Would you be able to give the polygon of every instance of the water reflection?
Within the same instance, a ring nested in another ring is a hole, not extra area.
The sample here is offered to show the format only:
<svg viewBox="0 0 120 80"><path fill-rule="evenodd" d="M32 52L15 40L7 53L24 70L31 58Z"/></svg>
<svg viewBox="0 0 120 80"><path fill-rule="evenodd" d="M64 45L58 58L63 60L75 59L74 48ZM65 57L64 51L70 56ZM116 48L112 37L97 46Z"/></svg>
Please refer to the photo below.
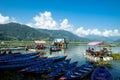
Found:
<svg viewBox="0 0 120 80"><path fill-rule="evenodd" d="M51 52L51 54L49 50L47 50L47 52L46 56L54 56L63 55L67 55L67 58L71 58L71 62L75 61L79 61L78 65L82 65L82 64L86 63L87 60L84 58L83 53L84 55L86 48L87 50L87 45L76 45L78 46L74 45L72 45L67 48L69 49L62 49L62 51L56 52ZM118 79L118 76L120 76L120 70L119 65L120 67L120 61L116 61L114 60L110 62L112 65L112 69L109 69L110 73L111 72L115 79L116 80ZM113 47L112 49L113 53L120 53L120 48L119 50L120 47ZM96 47L96 50L100 50L100 48L98 47Z"/></svg>

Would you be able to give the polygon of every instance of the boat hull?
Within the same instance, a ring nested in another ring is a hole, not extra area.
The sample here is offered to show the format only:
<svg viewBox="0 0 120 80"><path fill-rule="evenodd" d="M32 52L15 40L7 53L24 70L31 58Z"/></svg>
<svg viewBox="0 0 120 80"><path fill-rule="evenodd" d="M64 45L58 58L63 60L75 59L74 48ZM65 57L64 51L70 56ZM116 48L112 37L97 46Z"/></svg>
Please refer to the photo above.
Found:
<svg viewBox="0 0 120 80"><path fill-rule="evenodd" d="M92 80L114 80L112 75L111 74L105 66L99 66L99 68L98 66L92 74L91 79Z"/></svg>

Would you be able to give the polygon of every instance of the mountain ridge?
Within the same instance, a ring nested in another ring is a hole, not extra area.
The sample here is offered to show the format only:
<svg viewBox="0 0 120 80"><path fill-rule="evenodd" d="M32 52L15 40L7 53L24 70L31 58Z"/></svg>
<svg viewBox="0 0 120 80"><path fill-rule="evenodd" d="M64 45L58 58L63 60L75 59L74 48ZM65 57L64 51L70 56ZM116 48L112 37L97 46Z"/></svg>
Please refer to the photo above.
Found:
<svg viewBox="0 0 120 80"><path fill-rule="evenodd" d="M0 35L0 40L9 40L24 41L39 40L46 40L50 41L54 39L55 38L64 38L70 41L89 41L89 39L80 37L70 32L63 30L55 30L39 29L33 28L23 24L15 23L9 23L7 24L0 24L0 33L1 37Z"/></svg>

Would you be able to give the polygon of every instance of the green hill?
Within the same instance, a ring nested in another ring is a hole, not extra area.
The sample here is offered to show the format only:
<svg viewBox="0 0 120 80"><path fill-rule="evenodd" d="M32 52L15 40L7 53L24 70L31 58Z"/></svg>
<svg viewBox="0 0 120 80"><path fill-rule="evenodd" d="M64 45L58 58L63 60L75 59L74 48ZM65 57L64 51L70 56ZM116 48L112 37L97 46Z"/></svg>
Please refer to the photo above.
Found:
<svg viewBox="0 0 120 80"><path fill-rule="evenodd" d="M81 38L74 34L70 32L63 30L51 30L43 29L39 29L40 32L47 34L50 34L48 35L52 38L64 38L71 41L87 41L89 40L85 38Z"/></svg>
<svg viewBox="0 0 120 80"><path fill-rule="evenodd" d="M0 24L0 40L12 40L21 41L25 41L40 40L53 40L55 38L64 38L71 41L88 41L88 39L77 37L79 36L74 35L74 34L67 31L61 30L52 30L42 29L38 29L32 28L28 26L16 23L9 23L7 24Z"/></svg>

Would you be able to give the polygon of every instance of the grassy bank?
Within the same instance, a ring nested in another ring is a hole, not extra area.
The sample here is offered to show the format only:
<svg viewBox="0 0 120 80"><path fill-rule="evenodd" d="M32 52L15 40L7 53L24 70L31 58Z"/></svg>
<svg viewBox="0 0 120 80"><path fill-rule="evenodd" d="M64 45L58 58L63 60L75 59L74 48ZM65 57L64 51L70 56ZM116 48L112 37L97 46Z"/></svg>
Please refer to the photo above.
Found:
<svg viewBox="0 0 120 80"><path fill-rule="evenodd" d="M112 56L114 60L120 60L120 54L114 53L110 55Z"/></svg>
<svg viewBox="0 0 120 80"><path fill-rule="evenodd" d="M5 48L9 47L13 47L26 46L35 46L35 45L34 41L0 41L0 48L3 48L1 47ZM67 44L73 45L86 44L88 43L86 42L70 42ZM50 41L46 41L46 45L50 45L52 43Z"/></svg>
<svg viewBox="0 0 120 80"><path fill-rule="evenodd" d="M100 65L103 65L109 68L113 67L112 66L108 61L97 61L99 62L95 62L95 65L96 67Z"/></svg>

